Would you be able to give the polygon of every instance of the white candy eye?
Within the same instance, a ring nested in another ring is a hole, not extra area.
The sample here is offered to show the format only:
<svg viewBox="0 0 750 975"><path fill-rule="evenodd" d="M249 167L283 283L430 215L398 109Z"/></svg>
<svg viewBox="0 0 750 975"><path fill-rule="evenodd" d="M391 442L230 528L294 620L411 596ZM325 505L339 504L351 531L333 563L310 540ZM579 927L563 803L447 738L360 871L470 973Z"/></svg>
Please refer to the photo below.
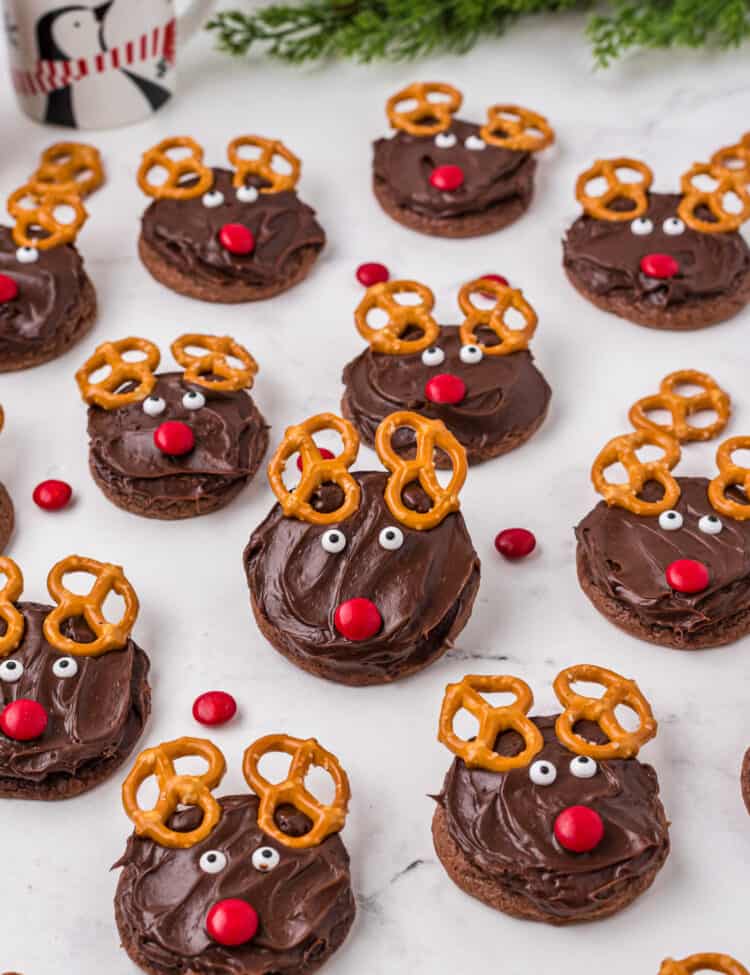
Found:
<svg viewBox="0 0 750 975"><path fill-rule="evenodd" d="M483 139L476 135L470 135L465 141L464 145L466 149L474 151L480 151L487 147Z"/></svg>
<svg viewBox="0 0 750 975"><path fill-rule="evenodd" d="M57 659L53 665L52 671L55 676L61 679L74 677L78 672L78 662L72 657L68 656Z"/></svg>
<svg viewBox="0 0 750 975"><path fill-rule="evenodd" d="M441 132L436 135L434 140L435 144L438 148L448 149L453 147L457 144L457 139L455 135L449 132Z"/></svg>
<svg viewBox="0 0 750 975"><path fill-rule="evenodd" d="M270 847L262 847L255 850L252 856L252 864L255 869L261 872L268 872L277 867L280 861L280 855L276 850Z"/></svg>
<svg viewBox="0 0 750 975"><path fill-rule="evenodd" d="M0 680L6 683L15 683L20 680L24 672L23 664L19 661L11 659L5 659L0 665Z"/></svg>
<svg viewBox="0 0 750 975"><path fill-rule="evenodd" d="M337 529L332 529L325 532L321 537L321 545L326 552L333 554L337 554L343 551L346 545L346 537L343 532Z"/></svg>
<svg viewBox="0 0 750 975"><path fill-rule="evenodd" d="M653 222L649 219L644 217L639 217L632 221L630 225L632 233L638 236L643 236L651 234L654 228Z"/></svg>
<svg viewBox="0 0 750 975"><path fill-rule="evenodd" d="M429 366L439 366L445 361L445 355L443 350L436 346L434 346L424 350L421 357L424 365Z"/></svg>
<svg viewBox="0 0 750 975"><path fill-rule="evenodd" d="M197 410L202 408L206 404L206 400L203 394L197 391L190 391L185 393L182 399L182 404L185 409L192 410Z"/></svg>
<svg viewBox="0 0 750 975"><path fill-rule="evenodd" d="M19 263L28 264L37 262L39 258L39 253L37 249L32 247L19 247L16 252L16 258Z"/></svg>
<svg viewBox="0 0 750 975"><path fill-rule="evenodd" d="M203 194L202 201L203 205L207 208L216 208L220 206L224 203L224 196L219 190L213 190Z"/></svg>
<svg viewBox="0 0 750 975"><path fill-rule="evenodd" d="M144 413L151 417L159 416L166 408L166 404L165 400L157 396L148 396L143 402L142 406Z"/></svg>
<svg viewBox="0 0 750 975"><path fill-rule="evenodd" d="M722 520L717 516L712 514L701 516L699 523L699 530L704 533L712 535L717 535L722 531L723 525Z"/></svg>
<svg viewBox="0 0 750 975"><path fill-rule="evenodd" d="M398 528L394 526L383 528L379 535L379 543L382 548L386 550L393 551L397 550L403 545L404 539L403 532Z"/></svg>
<svg viewBox="0 0 750 975"><path fill-rule="evenodd" d="M200 857L199 864L200 869L209 874L216 874L223 870L227 864L227 858L225 854L218 850L212 850L205 853Z"/></svg>
<svg viewBox="0 0 750 975"><path fill-rule="evenodd" d="M665 234L675 236L684 233L685 229L685 225L683 221L676 217L672 217L665 220L663 224L663 230Z"/></svg>
<svg viewBox="0 0 750 975"><path fill-rule="evenodd" d="M552 785L555 781L557 776L557 771L555 766L549 762L544 760L537 760L530 765L529 775L532 782L537 785L544 786Z"/></svg>
<svg viewBox="0 0 750 975"><path fill-rule="evenodd" d="M462 346L459 353L461 361L465 364L477 364L483 360L483 350L477 345L470 344Z"/></svg>
<svg viewBox="0 0 750 975"><path fill-rule="evenodd" d="M250 204L256 202L260 193L257 188L253 186L242 186L237 189L236 196L239 202Z"/></svg>
<svg viewBox="0 0 750 975"><path fill-rule="evenodd" d="M681 529L683 525L683 517L677 510L668 510L663 512L659 516L659 525L663 530L672 531Z"/></svg>
<svg viewBox="0 0 750 975"><path fill-rule="evenodd" d="M570 771L576 777L583 779L591 778L596 775L598 768L597 762L587 756L580 755L572 759L570 763Z"/></svg>

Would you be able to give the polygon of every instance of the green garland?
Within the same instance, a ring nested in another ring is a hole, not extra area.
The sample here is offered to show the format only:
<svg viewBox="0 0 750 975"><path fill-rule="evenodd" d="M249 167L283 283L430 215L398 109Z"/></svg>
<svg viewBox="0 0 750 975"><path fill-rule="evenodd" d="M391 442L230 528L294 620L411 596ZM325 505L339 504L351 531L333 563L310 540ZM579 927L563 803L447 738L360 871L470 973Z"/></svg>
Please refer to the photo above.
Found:
<svg viewBox="0 0 750 975"><path fill-rule="evenodd" d="M335 57L351 58L361 62L409 60L436 52L464 53L483 37L503 34L513 21L524 15L596 8L586 28L597 64L605 66L631 48L661 48L677 46L726 48L738 45L750 36L750 0L613 0L596 4L590 0L301 0L297 2L273 3L249 14L235 9L217 14L206 27L215 33L219 48L232 55L243 55L260 44L271 57L295 64Z"/></svg>

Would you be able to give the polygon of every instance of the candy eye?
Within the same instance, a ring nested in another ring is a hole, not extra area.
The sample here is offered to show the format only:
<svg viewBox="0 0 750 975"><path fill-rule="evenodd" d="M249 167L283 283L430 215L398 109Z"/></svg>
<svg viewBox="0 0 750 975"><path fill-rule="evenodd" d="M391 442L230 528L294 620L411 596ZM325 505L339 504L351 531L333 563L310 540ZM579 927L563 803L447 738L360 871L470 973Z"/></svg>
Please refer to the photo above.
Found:
<svg viewBox="0 0 750 975"><path fill-rule="evenodd" d="M454 147L458 141L454 134L447 132L441 132L436 135L434 140L435 144L438 148L446 149Z"/></svg>
<svg viewBox="0 0 750 975"><path fill-rule="evenodd" d="M591 778L596 775L598 768L597 762L587 756L580 755L572 759L570 763L570 771L576 777L583 779Z"/></svg>
<svg viewBox="0 0 750 975"><path fill-rule="evenodd" d="M236 196L239 202L248 204L256 202L260 193L257 188L253 186L242 186L237 189Z"/></svg>
<svg viewBox="0 0 750 975"><path fill-rule="evenodd" d="M666 234L675 236L684 233L685 229L685 225L683 221L676 217L672 217L665 220L663 224L663 230Z"/></svg>
<svg viewBox="0 0 750 975"><path fill-rule="evenodd" d="M19 247L16 252L16 258L19 263L24 264L28 264L37 262L39 258L39 253L37 249L32 247Z"/></svg>
<svg viewBox="0 0 750 975"><path fill-rule="evenodd" d="M185 409L192 410L197 410L205 406L206 400L202 393L195 391L190 391L185 393L182 399L182 404Z"/></svg>
<svg viewBox="0 0 750 975"><path fill-rule="evenodd" d="M74 677L78 672L78 663L74 658L69 656L57 659L53 665L52 671L55 676L61 679Z"/></svg>
<svg viewBox="0 0 750 975"><path fill-rule="evenodd" d="M143 402L142 406L144 413L151 417L159 416L166 408L166 403L163 398L156 396L148 396Z"/></svg>
<svg viewBox="0 0 750 975"><path fill-rule="evenodd" d="M218 850L212 850L206 852L200 857L199 864L200 869L209 874L216 874L223 870L227 864L227 858L225 854Z"/></svg>
<svg viewBox="0 0 750 975"><path fill-rule="evenodd" d="M15 683L20 680L24 672L23 664L19 661L10 659L0 663L0 681L7 683Z"/></svg>
<svg viewBox="0 0 750 975"><path fill-rule="evenodd" d="M324 550L331 554L337 554L343 551L346 545L346 537L340 530L332 529L325 532L321 537L321 544Z"/></svg>
<svg viewBox="0 0 750 975"><path fill-rule="evenodd" d="M705 515L700 518L698 527L701 532L712 535L718 535L722 530L723 524L720 518L710 513L709 515Z"/></svg>
<svg viewBox="0 0 750 975"><path fill-rule="evenodd" d="M477 345L470 344L462 346L459 353L461 361L465 364L477 364L483 360L483 350Z"/></svg>
<svg viewBox="0 0 750 975"><path fill-rule="evenodd" d="M644 217L639 217L632 221L630 225L632 233L638 236L648 235L652 233L654 228L653 222L649 219Z"/></svg>
<svg viewBox="0 0 750 975"><path fill-rule="evenodd" d="M215 190L207 192L203 195L202 200L203 205L207 208L216 208L220 206L224 203L224 196L219 190Z"/></svg>
<svg viewBox="0 0 750 975"><path fill-rule="evenodd" d="M663 512L659 516L659 525L663 530L672 531L682 528L684 520L682 515L677 510L668 510Z"/></svg>
<svg viewBox="0 0 750 975"><path fill-rule="evenodd" d="M555 782L557 775L556 767L549 762L542 760L537 760L530 765L529 775L532 782L537 785L544 786L549 786Z"/></svg>
<svg viewBox="0 0 750 975"><path fill-rule="evenodd" d="M261 872L268 872L277 867L280 861L280 855L276 850L270 847L261 847L254 851L252 858L252 864L255 869Z"/></svg>
<svg viewBox="0 0 750 975"><path fill-rule="evenodd" d="M465 140L464 145L466 149L474 151L480 151L487 147L483 139L476 135L471 135Z"/></svg>
<svg viewBox="0 0 750 975"><path fill-rule="evenodd" d="M439 366L445 361L445 355L443 350L436 346L425 349L422 353L422 361L425 366Z"/></svg>
<svg viewBox="0 0 750 975"><path fill-rule="evenodd" d="M379 544L383 549L393 551L397 550L403 545L404 539L403 533L398 527L390 526L383 529L379 535Z"/></svg>

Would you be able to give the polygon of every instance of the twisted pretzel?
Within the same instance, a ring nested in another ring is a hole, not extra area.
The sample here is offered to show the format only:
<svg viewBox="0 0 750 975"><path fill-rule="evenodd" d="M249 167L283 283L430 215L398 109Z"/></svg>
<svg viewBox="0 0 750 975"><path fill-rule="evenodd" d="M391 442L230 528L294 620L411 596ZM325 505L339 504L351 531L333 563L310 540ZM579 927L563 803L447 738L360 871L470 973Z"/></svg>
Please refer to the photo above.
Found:
<svg viewBox="0 0 750 975"><path fill-rule="evenodd" d="M60 652L77 656L99 656L111 650L120 649L125 646L138 614L139 604L137 596L121 567L80 556L71 555L56 564L49 573L47 583L49 593L58 605L45 618L43 626L44 636L48 643ZM82 617L96 637L93 641L84 643L76 641L62 634L62 624L67 620ZM75 594L66 588L63 580L66 575L75 572L84 572L95 577L95 583L86 595ZM107 620L103 611L103 605L110 592L114 592L124 600L125 605L121 619L116 624Z"/></svg>
<svg viewBox="0 0 750 975"><path fill-rule="evenodd" d="M18 188L7 200L7 211L15 220L12 232L13 240L18 247L34 248L38 250L48 250L74 241L88 216L79 196L74 192L66 192L56 187L37 188L34 184L30 183ZM73 220L67 223L58 222L54 212L63 205L73 210ZM39 231L43 231L47 236L39 236ZM24 202L31 203L25 207Z"/></svg>
<svg viewBox="0 0 750 975"><path fill-rule="evenodd" d="M389 98L386 104L386 114L393 128L415 136L432 136L449 129L453 115L460 109L463 99L462 92L449 84L437 82L417 82L406 87ZM398 104L411 100L417 101L416 106L405 111L398 111ZM431 101L428 96L433 93L438 93L448 96L448 101Z"/></svg>
<svg viewBox="0 0 750 975"><path fill-rule="evenodd" d="M538 319L534 310L525 299L521 291L492 280L478 279L465 284L461 289L458 298L459 304L466 317L459 331L462 344L478 344L485 355L494 356L508 355L513 352L526 349L536 329ZM497 345L485 346L476 338L476 330L481 326L490 327L501 341ZM521 329L510 328L505 321L506 312L512 307L523 316L526 325ZM495 305L488 309L481 309L473 304L472 295L478 292L485 293L495 299Z"/></svg>
<svg viewBox="0 0 750 975"><path fill-rule="evenodd" d="M20 567L9 557L0 556L0 575L5 576L5 581L0 591L0 619L4 621L6 625L5 633L0 636L0 658L12 653L19 645L22 639L25 627L23 614L18 610L14 604L22 594L24 582Z"/></svg>
<svg viewBox="0 0 750 975"><path fill-rule="evenodd" d="M710 164L697 163L681 177L681 190L683 197L678 208L678 214L683 221L694 230L706 233L735 232L750 215L750 195L745 185L746 177L741 173ZM702 190L695 186L694 177L703 175L715 180L717 184L713 190ZM726 195L735 195L743 205L741 211L734 213L723 208ZM700 207L707 207L715 219L707 220L698 216L697 212Z"/></svg>
<svg viewBox="0 0 750 975"><path fill-rule="evenodd" d="M125 812L134 824L136 834L150 839L164 847L175 849L187 849L207 838L219 821L222 808L210 792L222 781L226 768L225 760L220 750L208 740L184 737L144 750L137 758L122 787L122 801ZM180 804L200 807L204 814L200 826L188 832L180 832L170 829L167 823ZM141 809L137 799L139 788L152 775L156 777L159 787L159 795L155 806L148 810ZM208 769L200 775L177 775L174 764L176 759L197 755L208 763Z"/></svg>
<svg viewBox="0 0 750 975"><path fill-rule="evenodd" d="M188 381L216 391L229 392L251 387L259 367L251 354L241 345L229 336L222 337L192 333L183 335L172 343L171 350L175 359L184 369L184 379ZM194 356L187 351L190 346L206 350L206 355ZM243 363L243 368L234 368L229 361L229 356L239 360ZM221 377L215 380L203 377L207 376Z"/></svg>
<svg viewBox="0 0 750 975"><path fill-rule="evenodd" d="M480 135L486 143L514 151L538 152L552 144L555 137L554 132L545 116L520 106L504 104L497 104L488 108L487 121L480 131Z"/></svg>
<svg viewBox="0 0 750 975"><path fill-rule="evenodd" d="M670 472L680 460L681 452L678 440L668 434L653 429L643 429L613 438L601 450L592 467L591 478L595 488L605 499L608 505L621 507L637 515L657 515L674 507L681 493L677 482ZM657 481L662 487L665 493L660 501L648 502L638 496L648 481ZM654 461L642 462L637 455L637 450L647 444L659 446L664 450L664 457ZM610 482L605 477L606 469L617 462L622 464L628 476L628 482L619 484Z"/></svg>
<svg viewBox="0 0 750 975"><path fill-rule="evenodd" d="M379 283L368 288L355 313L355 322L357 329L373 350L388 355L406 355L418 353L432 346L440 334L440 329L431 314L434 304L434 293L421 283L408 280ZM388 314L388 321L383 328L371 328L367 322L367 316L375 307ZM395 300L395 295L404 293L417 294L421 300L419 304L405 305ZM400 337L411 327L419 329L422 334L418 339L405 340Z"/></svg>
<svg viewBox="0 0 750 975"><path fill-rule="evenodd" d="M447 686L442 706L439 725L438 740L463 760L468 768L480 768L494 772L503 772L528 765L543 748L544 742L541 731L527 716L533 702L533 694L528 685L520 678L509 676L467 675L458 683ZM514 757L500 755L493 749L499 734L510 730L517 732L524 739L525 749ZM473 715L480 724L474 740L467 741L458 737L453 727L456 714L463 709ZM494 708L483 698L481 693L511 692L516 696L512 704Z"/></svg>
<svg viewBox="0 0 750 975"><path fill-rule="evenodd" d="M710 440L724 429L729 419L731 408L729 397L709 375L696 370L681 370L670 374L661 381L658 394L641 398L630 408L629 419L635 428L655 431L674 436L680 443ZM703 427L692 426L687 420L690 416L705 409L717 413L717 419L713 424ZM657 423L649 418L648 413L657 410L667 410L671 416L671 423L667 425ZM684 396L675 392L676 387L684 384L692 384L702 387L702 392L689 396Z"/></svg>
<svg viewBox="0 0 750 975"><path fill-rule="evenodd" d="M741 963L727 955L718 953L702 953L693 955L681 960L666 959L662 964L659 975L692 975L697 972L708 971L723 973L727 975L749 975L748 971Z"/></svg>
<svg viewBox="0 0 750 975"><path fill-rule="evenodd" d="M312 524L329 524L343 520L350 516L359 506L361 491L358 483L348 470L356 458L359 447L359 436L351 423L331 413L324 413L312 417L300 424L287 428L284 438L271 461L268 470L269 482L286 517L293 517ZM335 483L345 495L340 507L330 512L317 511L310 503L310 499L315 491L324 483ZM343 451L332 458L324 459L313 439L313 434L326 429L332 429L339 433L343 442ZM300 454L302 465L302 474L299 482L293 491L288 491L283 482L283 474L286 463L296 452Z"/></svg>
<svg viewBox="0 0 750 975"><path fill-rule="evenodd" d="M750 436L737 436L724 441L717 450L716 461L719 472L709 485L708 496L712 507L719 513L740 521L750 520L750 469L736 464L732 461L732 456L735 451L743 449L750 449ZM745 503L726 497L726 489L733 485L739 485L749 500Z"/></svg>
<svg viewBox="0 0 750 975"><path fill-rule="evenodd" d="M380 424L376 432L375 449L382 463L391 472L384 495L387 506L397 520L408 527L419 531L433 528L440 524L448 514L460 508L459 493L467 476L466 451L440 420L432 420L410 411L399 411L388 416ZM407 508L403 502L403 492L409 484L417 481L434 504L429 511L422 513ZM396 431L404 426L413 430L416 436L416 452L414 459L406 460L397 454L392 445L392 439ZM449 456L453 470L449 484L443 488L436 475L434 452L438 447Z"/></svg>
<svg viewBox="0 0 750 975"><path fill-rule="evenodd" d="M579 176L576 185L576 195L586 214L596 219L615 222L630 221L643 215L648 207L648 193L653 181L653 171L643 162L625 157L606 160L598 160L587 170ZM608 187L600 197L587 194L587 184L597 178L604 178ZM633 170L641 174L642 179L639 183L621 182L616 176L619 169ZM620 211L611 209L610 204L622 198L630 200L636 205L633 209Z"/></svg>
<svg viewBox="0 0 750 975"><path fill-rule="evenodd" d="M203 149L191 137L172 137L163 140L143 154L142 161L137 174L137 181L143 193L156 199L188 200L201 196L213 186L214 178L212 170L203 164ZM157 166L167 171L167 180L162 184L152 184L148 178L151 170ZM183 158L172 159L168 153L184 148L190 149L190 155ZM187 185L183 182L184 177L197 177L196 181Z"/></svg>
<svg viewBox="0 0 750 975"><path fill-rule="evenodd" d="M750 131L741 138L739 143L719 149L711 157L710 164L727 170L746 183L750 181Z"/></svg>
<svg viewBox="0 0 750 975"><path fill-rule="evenodd" d="M233 181L235 188L243 187L249 175L260 176L271 185L261 188L260 193L275 193L293 190L300 178L301 162L281 141L268 139L258 136L242 136L235 139L229 144L227 152L230 161L235 171ZM246 145L262 149L260 155L254 159L243 158L239 154L239 150ZM290 173L281 173L273 168L273 159L278 156L286 160L292 169Z"/></svg>
<svg viewBox="0 0 750 975"><path fill-rule="evenodd" d="M85 402L110 410L144 399L151 393L156 383L155 369L159 366L160 354L157 346L145 339L131 337L101 344L92 355L76 373L76 380ZM90 376L104 367L110 367L110 373L96 383L90 382ZM123 354L132 351L139 351L145 354L145 359L133 362L124 359ZM125 392L117 392L122 385L136 381L138 386Z"/></svg>
<svg viewBox="0 0 750 975"><path fill-rule="evenodd" d="M329 836L340 831L345 823L351 793L348 778L335 755L323 748L314 738L303 740L282 734L264 736L244 751L243 772L245 779L259 798L258 824L264 833L287 847L298 849L307 849L319 845ZM280 830L275 821L275 814L280 805L290 804L314 823L311 830L302 836L293 837ZM329 806L321 803L305 788L305 779L312 765L324 769L332 778L335 788L335 798ZM259 772L259 761L269 752L279 752L292 756L292 761L287 776L282 782L271 784Z"/></svg>
<svg viewBox="0 0 750 975"><path fill-rule="evenodd" d="M88 196L102 185L104 177L101 155L95 147L81 143L63 142L50 146L42 153L38 167L31 177L30 183L40 193L53 186L59 192L74 193L82 197Z"/></svg>
<svg viewBox="0 0 750 975"><path fill-rule="evenodd" d="M572 752L597 759L628 758L637 756L640 747L655 736L657 727L650 705L635 682L599 666L582 664L563 670L556 678L553 685L556 695L565 709L556 722L555 730L557 738ZM594 744L574 732L575 724L582 720L595 722L610 740L607 744ZM623 728L616 716L615 708L624 704L637 714L640 724L636 731L630 732ZM593 682L604 687L606 692L598 699L574 693L570 685L577 681Z"/></svg>

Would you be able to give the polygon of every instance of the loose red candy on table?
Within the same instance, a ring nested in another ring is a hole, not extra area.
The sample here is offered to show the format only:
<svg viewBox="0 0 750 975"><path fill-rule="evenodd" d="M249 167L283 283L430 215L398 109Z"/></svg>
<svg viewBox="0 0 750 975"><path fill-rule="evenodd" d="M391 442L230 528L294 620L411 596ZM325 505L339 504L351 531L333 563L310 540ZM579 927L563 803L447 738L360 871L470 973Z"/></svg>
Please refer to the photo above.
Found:
<svg viewBox="0 0 750 975"><path fill-rule="evenodd" d="M154 433L154 442L157 448L167 455L180 456L188 453L194 448L195 440L192 429L185 423L178 421L166 421L157 427Z"/></svg>
<svg viewBox="0 0 750 975"><path fill-rule="evenodd" d="M425 384L425 394L428 400L433 403L454 405L459 403L465 398L467 390L466 384L457 376L444 372L433 377Z"/></svg>
<svg viewBox="0 0 750 975"><path fill-rule="evenodd" d="M193 705L192 713L195 720L204 725L214 726L226 723L236 714L237 708L236 702L232 695L223 691L209 691L198 696Z"/></svg>
<svg viewBox="0 0 750 975"><path fill-rule="evenodd" d="M51 479L42 482L35 487L32 497L35 503L43 510L54 511L60 510L68 505L72 496L72 489L70 485L60 480Z"/></svg>
<svg viewBox="0 0 750 975"><path fill-rule="evenodd" d="M223 247L232 254L242 256L251 254L255 247L255 239L251 230L242 224L226 224L221 229L219 233L219 239Z"/></svg>
<svg viewBox="0 0 750 975"><path fill-rule="evenodd" d="M48 716L44 707L36 701L29 699L19 698L6 706L0 715L0 731L9 738L18 741L31 741L40 737L45 731L48 721Z"/></svg>
<svg viewBox="0 0 750 975"><path fill-rule="evenodd" d="M559 844L566 850L577 853L583 853L590 852L596 848L602 840L604 835L604 824L600 815L594 810L587 806L577 805L565 809L558 816L554 825L554 834Z"/></svg>
<svg viewBox="0 0 750 975"><path fill-rule="evenodd" d="M701 562L690 559L680 559L673 562L667 567L666 578L668 585L675 591L686 594L693 594L705 590L709 584L709 573L707 567Z"/></svg>
<svg viewBox="0 0 750 975"><path fill-rule="evenodd" d="M235 898L229 898L216 902L208 913L206 920L206 928L209 935L218 944L229 947L234 947L245 944L254 938L260 925L257 913L253 907L245 901Z"/></svg>
<svg viewBox="0 0 750 975"><path fill-rule="evenodd" d="M443 165L435 168L430 175L430 184L435 188L439 190L448 192L456 190L463 185L465 177L462 169L456 165Z"/></svg>
<svg viewBox="0 0 750 975"><path fill-rule="evenodd" d="M495 547L500 554L511 560L523 558L529 555L536 548L536 538L532 532L523 528L510 528L502 531L495 537Z"/></svg>
<svg viewBox="0 0 750 975"><path fill-rule="evenodd" d="M648 276L657 279L668 279L673 277L678 274L680 269L679 264L674 258L666 254L655 253L644 256L641 260L640 268L643 273Z"/></svg>
<svg viewBox="0 0 750 975"><path fill-rule="evenodd" d="M333 459L335 455L331 451L324 447L320 447L319 450L322 459ZM302 456L298 454L297 461L297 466L299 471L302 472L303 466Z"/></svg>
<svg viewBox="0 0 750 975"><path fill-rule="evenodd" d="M0 304L9 302L13 300L18 296L19 290L17 282L11 277L4 274L0 274Z"/></svg>
<svg viewBox="0 0 750 975"><path fill-rule="evenodd" d="M362 264L357 268L356 275L358 281L365 287L370 287L378 283L383 283L388 281L390 276L387 267L381 263L375 262L368 262Z"/></svg>
<svg viewBox="0 0 750 975"><path fill-rule="evenodd" d="M347 639L353 641L362 641L373 637L380 629L382 625L382 618L377 608L373 602L364 598L353 598L339 605L335 612L334 620L335 626L339 633Z"/></svg>

